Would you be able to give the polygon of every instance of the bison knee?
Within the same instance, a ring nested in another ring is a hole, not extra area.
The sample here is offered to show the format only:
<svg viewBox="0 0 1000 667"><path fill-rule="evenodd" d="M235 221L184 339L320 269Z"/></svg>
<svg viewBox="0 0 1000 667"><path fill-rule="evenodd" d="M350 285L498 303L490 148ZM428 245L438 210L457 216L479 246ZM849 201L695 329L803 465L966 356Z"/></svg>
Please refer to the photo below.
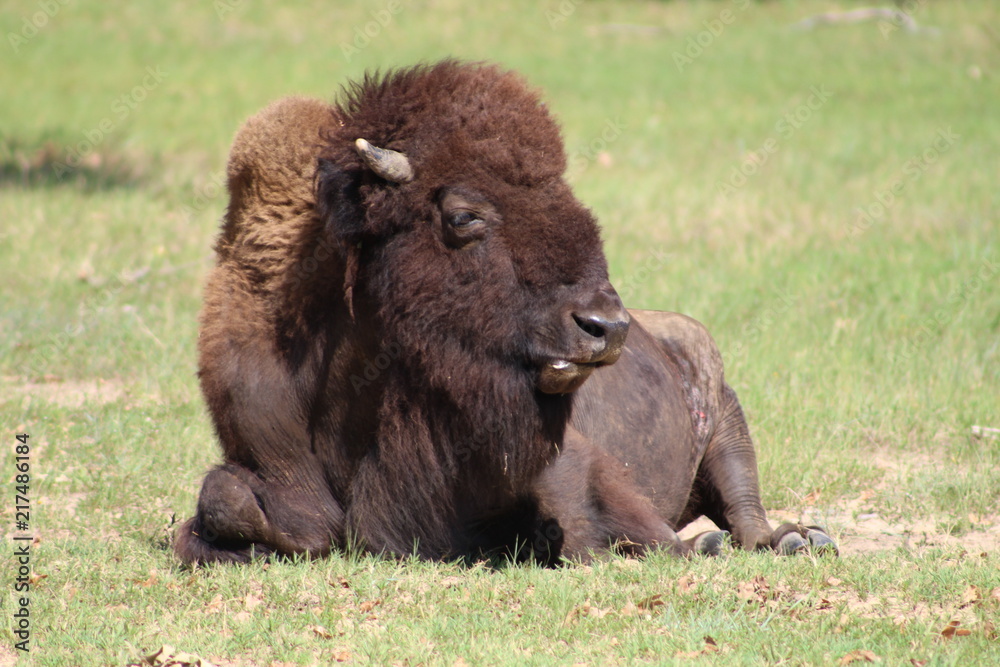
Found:
<svg viewBox="0 0 1000 667"><path fill-rule="evenodd" d="M174 549L179 558L186 563L232 562L243 563L250 561L254 556L264 556L274 551L265 540L269 527L268 521L249 482L225 467L220 467L210 472L204 480L199 497L196 516L183 524L177 533Z"/></svg>
<svg viewBox="0 0 1000 667"><path fill-rule="evenodd" d="M217 468L208 474L203 483L198 504L198 517L202 530L206 533L202 537L211 541L218 538L253 541L261 539L266 533L268 524L267 519L259 504L256 496L246 482L223 468Z"/></svg>
<svg viewBox="0 0 1000 667"><path fill-rule="evenodd" d="M255 557L265 557L273 552L270 548L264 545L242 541L237 543L232 540L225 540L204 529L198 518L194 517L183 523L177 533L173 550L181 561L190 565L213 563L248 563Z"/></svg>

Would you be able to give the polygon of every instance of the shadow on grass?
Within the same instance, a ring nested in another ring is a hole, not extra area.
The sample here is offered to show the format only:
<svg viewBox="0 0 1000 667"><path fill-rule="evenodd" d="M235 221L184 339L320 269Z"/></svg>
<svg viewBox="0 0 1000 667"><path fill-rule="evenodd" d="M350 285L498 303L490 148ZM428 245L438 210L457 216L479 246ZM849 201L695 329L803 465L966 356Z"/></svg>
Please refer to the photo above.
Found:
<svg viewBox="0 0 1000 667"><path fill-rule="evenodd" d="M143 539L151 552L168 553L180 570L190 571L208 567L257 567L275 563L299 565L335 559L356 565L373 562L394 563L399 566L419 566L433 564L453 566L461 570L483 569L497 573L514 568L557 569L573 565L576 561L550 558L542 559L530 553L526 545L515 545L515 554L506 549L471 555L436 558L422 558L415 550L409 554L392 554L371 552L351 538L346 546L334 546L329 553L314 557L306 553L284 554L273 552L267 548L259 552L250 546L247 560L239 560L192 564L183 562L173 553L178 529L185 523L174 514L169 524L158 530L155 534L147 533Z"/></svg>
<svg viewBox="0 0 1000 667"><path fill-rule="evenodd" d="M3 136L0 140L0 188L17 187L35 189L44 189L58 187L71 187L86 192L106 191L115 189L140 187L146 184L156 165L155 160L148 156L110 143L96 147L82 154L72 147L55 140L31 142Z"/></svg>

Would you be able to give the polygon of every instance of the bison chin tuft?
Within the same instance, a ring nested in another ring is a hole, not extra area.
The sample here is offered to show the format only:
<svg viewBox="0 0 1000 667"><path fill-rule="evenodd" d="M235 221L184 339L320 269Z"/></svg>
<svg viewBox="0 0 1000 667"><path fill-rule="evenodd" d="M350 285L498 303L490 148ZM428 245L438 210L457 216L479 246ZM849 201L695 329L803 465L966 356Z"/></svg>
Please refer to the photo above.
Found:
<svg viewBox="0 0 1000 667"><path fill-rule="evenodd" d="M539 373L537 387L541 392L549 394L565 394L574 392L585 382L597 365L590 363L576 363L565 360L554 360L544 364Z"/></svg>

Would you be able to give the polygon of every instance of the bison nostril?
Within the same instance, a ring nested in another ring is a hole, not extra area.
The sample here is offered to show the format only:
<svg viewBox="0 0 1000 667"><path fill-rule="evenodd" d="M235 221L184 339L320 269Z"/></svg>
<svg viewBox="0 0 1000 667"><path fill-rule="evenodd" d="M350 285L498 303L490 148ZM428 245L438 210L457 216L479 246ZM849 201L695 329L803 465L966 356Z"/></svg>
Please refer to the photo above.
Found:
<svg viewBox="0 0 1000 667"><path fill-rule="evenodd" d="M609 286L591 295L588 300L578 304L568 312L575 326L566 322L574 340L571 344L584 356L583 363L602 364L614 363L622 352L629 327L630 317L614 290Z"/></svg>
<svg viewBox="0 0 1000 667"><path fill-rule="evenodd" d="M595 338L601 338L605 336L607 323L600 318L595 316L585 317L581 317L573 313L573 318L581 330Z"/></svg>

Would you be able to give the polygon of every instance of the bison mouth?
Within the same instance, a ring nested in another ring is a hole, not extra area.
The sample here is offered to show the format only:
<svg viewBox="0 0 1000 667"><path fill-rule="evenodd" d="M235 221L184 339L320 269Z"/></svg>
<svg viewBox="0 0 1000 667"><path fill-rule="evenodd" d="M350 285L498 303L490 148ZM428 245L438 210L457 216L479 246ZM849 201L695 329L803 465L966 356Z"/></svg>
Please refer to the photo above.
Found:
<svg viewBox="0 0 1000 667"><path fill-rule="evenodd" d="M537 386L541 392L549 394L566 394L577 390L591 374L595 368L602 364L598 362L576 362L563 359L546 361L540 368Z"/></svg>
<svg viewBox="0 0 1000 667"><path fill-rule="evenodd" d="M538 372L537 387L539 391L549 394L568 394L578 389L598 366L614 364L623 352L630 321L630 317L617 294L609 283L599 289L580 302L572 303L561 315L562 326L555 329L559 334L559 343L554 349L567 351L536 356Z"/></svg>

